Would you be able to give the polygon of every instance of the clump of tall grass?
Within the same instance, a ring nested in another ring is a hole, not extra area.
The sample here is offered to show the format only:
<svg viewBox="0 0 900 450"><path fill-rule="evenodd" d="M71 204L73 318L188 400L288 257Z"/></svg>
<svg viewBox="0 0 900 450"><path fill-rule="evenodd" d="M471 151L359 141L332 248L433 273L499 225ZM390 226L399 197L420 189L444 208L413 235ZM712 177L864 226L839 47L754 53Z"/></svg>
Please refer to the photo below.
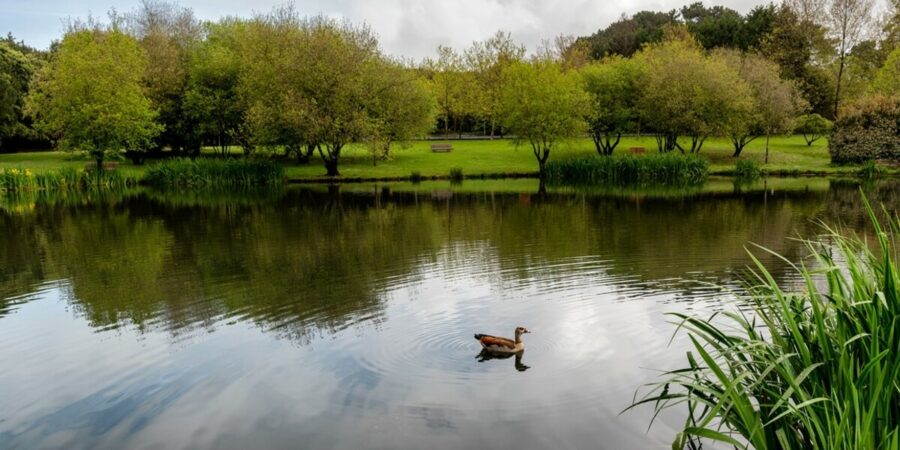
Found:
<svg viewBox="0 0 900 450"><path fill-rule="evenodd" d="M875 161L870 159L870 160L865 161L857 172L857 175L862 178L869 179L875 178L885 172L885 169L881 166Z"/></svg>
<svg viewBox="0 0 900 450"><path fill-rule="evenodd" d="M462 168L455 167L450 169L449 176L451 183L457 183L455 184L461 183L464 179L464 174Z"/></svg>
<svg viewBox="0 0 900 450"><path fill-rule="evenodd" d="M595 156L574 158L549 162L545 169L547 183L560 185L569 184L686 184L704 182L709 172L709 162L701 157L670 154L640 156L630 155L599 157Z"/></svg>
<svg viewBox="0 0 900 450"><path fill-rule="evenodd" d="M54 171L36 173L28 169L0 169L0 192L12 193L21 192L48 191L78 191L99 189L104 190L120 190L136 185L137 181L133 178L122 174L116 171L87 171L71 168L66 168Z"/></svg>
<svg viewBox="0 0 900 450"><path fill-rule="evenodd" d="M740 159L735 164L735 176L741 180L750 181L758 179L762 174L762 169L759 164L752 160L746 159Z"/></svg>
<svg viewBox="0 0 900 450"><path fill-rule="evenodd" d="M252 187L281 185L284 179L283 166L271 161L238 159L184 158L175 158L166 160L148 167L144 179L147 184L159 187Z"/></svg>
<svg viewBox="0 0 900 450"><path fill-rule="evenodd" d="M679 331L685 329L692 344L685 367L668 372L639 403L652 403L659 410L678 405L686 406L689 415L672 448L695 448L704 440L717 441L737 448L774 449L900 449L900 289L900 274L898 268L900 217L889 219L889 226L884 229L866 201L866 206L874 228L875 242L846 235L826 226L827 236L806 243L814 258L814 265L788 263L803 279L803 288L794 293L782 290L771 273L754 257L755 268L742 299L750 306L749 310L733 309L705 319L676 313Z"/></svg>

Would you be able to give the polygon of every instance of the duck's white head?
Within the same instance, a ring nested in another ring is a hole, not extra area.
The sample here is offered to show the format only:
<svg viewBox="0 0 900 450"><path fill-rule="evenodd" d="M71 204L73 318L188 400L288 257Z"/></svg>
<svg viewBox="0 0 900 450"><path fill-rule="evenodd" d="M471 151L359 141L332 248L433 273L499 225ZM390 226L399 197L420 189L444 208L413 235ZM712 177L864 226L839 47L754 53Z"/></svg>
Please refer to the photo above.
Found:
<svg viewBox="0 0 900 450"><path fill-rule="evenodd" d="M517 326L515 330L515 337L518 342L520 340L522 335L531 332L524 327L520 326Z"/></svg>

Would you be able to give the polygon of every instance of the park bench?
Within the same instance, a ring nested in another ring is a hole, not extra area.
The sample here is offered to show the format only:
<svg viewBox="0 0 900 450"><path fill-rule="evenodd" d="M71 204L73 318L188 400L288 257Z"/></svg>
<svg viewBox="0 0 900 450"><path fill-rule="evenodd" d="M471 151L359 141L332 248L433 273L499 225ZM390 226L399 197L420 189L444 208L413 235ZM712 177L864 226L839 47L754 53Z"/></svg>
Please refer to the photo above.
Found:
<svg viewBox="0 0 900 450"><path fill-rule="evenodd" d="M644 147L632 147L630 148L629 149L629 153L634 154L644 154L646 151Z"/></svg>
<svg viewBox="0 0 900 450"><path fill-rule="evenodd" d="M431 151L437 153L442 153L451 152L452 148L452 144L446 143L442 143L444 144L432 144L431 147Z"/></svg>

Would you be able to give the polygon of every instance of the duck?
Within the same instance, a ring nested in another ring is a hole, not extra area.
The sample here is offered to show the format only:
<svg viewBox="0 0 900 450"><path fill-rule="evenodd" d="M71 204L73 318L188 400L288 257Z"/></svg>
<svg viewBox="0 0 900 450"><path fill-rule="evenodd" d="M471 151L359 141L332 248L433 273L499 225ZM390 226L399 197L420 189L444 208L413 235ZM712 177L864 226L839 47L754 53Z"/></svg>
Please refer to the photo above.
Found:
<svg viewBox="0 0 900 450"><path fill-rule="evenodd" d="M531 332L524 327L518 325L514 332L515 339L494 336L483 334L475 334L474 337L482 345L483 349L493 352L500 353L515 353L524 351L524 343L521 336Z"/></svg>

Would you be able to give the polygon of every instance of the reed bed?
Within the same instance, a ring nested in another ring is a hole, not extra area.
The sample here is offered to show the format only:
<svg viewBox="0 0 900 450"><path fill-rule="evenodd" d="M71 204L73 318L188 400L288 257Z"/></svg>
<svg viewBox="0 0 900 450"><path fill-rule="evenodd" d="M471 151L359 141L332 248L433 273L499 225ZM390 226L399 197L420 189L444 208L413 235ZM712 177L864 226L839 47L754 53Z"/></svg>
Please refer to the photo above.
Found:
<svg viewBox="0 0 900 450"><path fill-rule="evenodd" d="M900 305L897 238L900 234L900 217L889 217L884 228L867 202L875 239L854 236L826 227L826 236L805 242L815 261L809 265L789 263L805 282L797 292L782 291L772 274L754 257L755 268L740 299L749 309L736 307L707 318L674 313L680 331L685 331L693 346L686 356L687 366L666 373L637 404L651 403L659 410L676 406L687 407L688 417L672 448L699 448L703 440L716 441L738 448L771 449L860 449L895 450L900 448Z"/></svg>
<svg viewBox="0 0 900 450"><path fill-rule="evenodd" d="M547 183L558 185L601 185L605 184L620 185L671 184L671 185L701 183L706 180L709 172L709 162L699 157L676 154L660 154L643 156L627 155L602 157L594 156L567 159L548 162L545 171Z"/></svg>
<svg viewBox="0 0 900 450"><path fill-rule="evenodd" d="M15 168L11 169L0 169L0 192L8 193L46 191L73 191L100 190L122 190L136 185L138 180L115 171L87 171L69 168L40 173L36 173L26 168Z"/></svg>
<svg viewBox="0 0 900 450"><path fill-rule="evenodd" d="M166 160L148 167L144 179L147 184L158 187L211 187L216 188L274 186L282 185L284 178L283 167L274 161L257 161L242 159L176 158Z"/></svg>
<svg viewBox="0 0 900 450"><path fill-rule="evenodd" d="M752 160L746 159L740 159L735 164L735 176L742 180L750 181L755 180L761 177L763 173L763 171L759 164Z"/></svg>

